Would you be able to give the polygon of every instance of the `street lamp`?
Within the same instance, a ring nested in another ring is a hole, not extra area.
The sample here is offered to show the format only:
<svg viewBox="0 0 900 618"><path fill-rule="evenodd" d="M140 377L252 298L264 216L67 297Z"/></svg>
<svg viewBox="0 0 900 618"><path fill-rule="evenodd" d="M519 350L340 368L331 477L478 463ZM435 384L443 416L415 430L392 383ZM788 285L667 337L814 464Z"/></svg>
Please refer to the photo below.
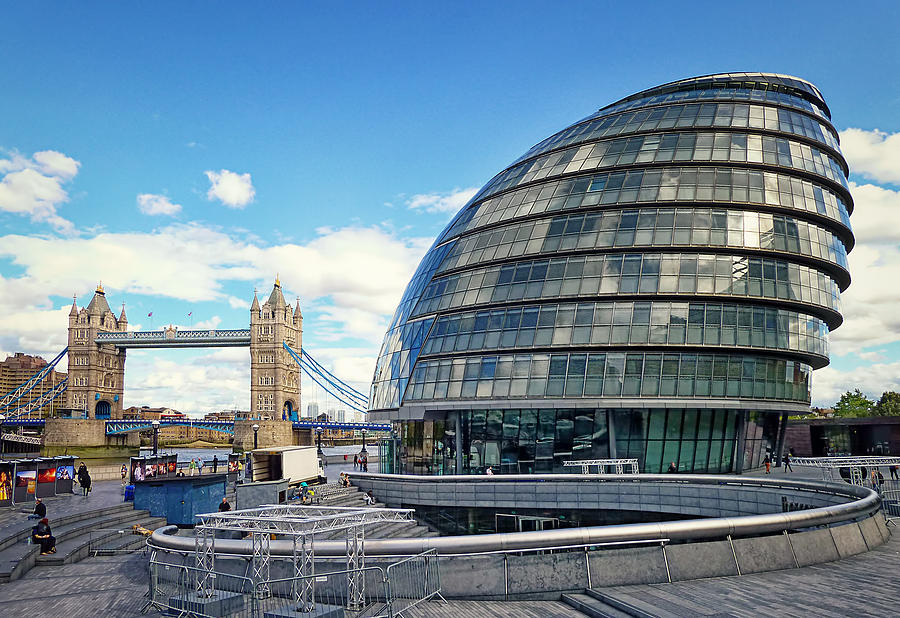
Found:
<svg viewBox="0 0 900 618"><path fill-rule="evenodd" d="M153 455L156 456L158 452L158 437L160 424L160 420L153 420L151 424L153 429Z"/></svg>
<svg viewBox="0 0 900 618"><path fill-rule="evenodd" d="M361 428L362 442L362 447L360 453L366 454L367 452L366 445L366 441L365 440L367 431L364 427L362 430Z"/></svg>
<svg viewBox="0 0 900 618"><path fill-rule="evenodd" d="M258 432L260 428L261 427L257 424L253 424L252 429L254 433L254 449L255 451L258 447Z"/></svg>
<svg viewBox="0 0 900 618"><path fill-rule="evenodd" d="M3 442L2 438L3 428L3 423L4 425L6 419L5 415L0 414L0 453L4 452L3 451Z"/></svg>
<svg viewBox="0 0 900 618"><path fill-rule="evenodd" d="M323 431L323 427L316 427L315 429L317 445L317 453L319 457L323 457L323 453L321 443L321 438Z"/></svg>

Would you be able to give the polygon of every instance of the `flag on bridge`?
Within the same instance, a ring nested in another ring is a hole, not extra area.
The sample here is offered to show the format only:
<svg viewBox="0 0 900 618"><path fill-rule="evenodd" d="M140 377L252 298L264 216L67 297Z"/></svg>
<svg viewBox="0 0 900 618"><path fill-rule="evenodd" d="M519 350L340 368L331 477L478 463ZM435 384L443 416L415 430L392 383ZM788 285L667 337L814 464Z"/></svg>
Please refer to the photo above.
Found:
<svg viewBox="0 0 900 618"><path fill-rule="evenodd" d="M148 313L148 317L152 317L153 314L152 311Z"/></svg>
<svg viewBox="0 0 900 618"><path fill-rule="evenodd" d="M191 317L192 316L192 312L189 312L188 315L188 317Z"/></svg>

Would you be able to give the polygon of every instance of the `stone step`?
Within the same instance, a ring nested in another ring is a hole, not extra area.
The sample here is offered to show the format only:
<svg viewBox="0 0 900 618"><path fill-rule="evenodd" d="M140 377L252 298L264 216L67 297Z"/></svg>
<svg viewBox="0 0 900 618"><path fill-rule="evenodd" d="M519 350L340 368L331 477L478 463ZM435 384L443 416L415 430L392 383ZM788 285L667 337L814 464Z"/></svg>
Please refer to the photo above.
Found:
<svg viewBox="0 0 900 618"><path fill-rule="evenodd" d="M149 511L135 511L129 503L126 510L114 508L102 511L92 517L58 525L51 519L51 530L57 541L57 545L69 539L83 534L92 529L100 529L108 527L118 527L122 522L137 518L149 518ZM28 532L18 544L8 547L0 552L0 583L11 581L19 578L30 570L39 556L39 545L26 543L26 539L30 537L31 526Z"/></svg>
<svg viewBox="0 0 900 618"><path fill-rule="evenodd" d="M51 519L51 526L62 526L98 516L124 512L133 512L133 503L129 502L114 505L106 508L90 510L74 514L52 518L53 513L52 504L48 510L48 515ZM23 514L20 526L13 532L0 540L0 551L25 540L31 535L32 528L37 524L37 520L29 520Z"/></svg>
<svg viewBox="0 0 900 618"><path fill-rule="evenodd" d="M102 547L97 548L96 545L91 551L91 555L96 556L111 556L123 551L132 551L139 550L145 547L147 538L142 535L126 533L117 538L104 543Z"/></svg>
<svg viewBox="0 0 900 618"><path fill-rule="evenodd" d="M586 594L580 593L575 594L562 594L561 601L592 618L632 618L631 614L626 613L600 600Z"/></svg>
<svg viewBox="0 0 900 618"><path fill-rule="evenodd" d="M658 618L658 614L653 611L647 611L635 605L616 598L600 590L594 589L588 589L584 592L591 598L604 604L615 608L634 618Z"/></svg>
<svg viewBox="0 0 900 618"><path fill-rule="evenodd" d="M127 520L119 522L119 526L105 526L99 530L95 529L86 532L80 535L68 538L62 541L57 540L57 553L47 555L39 555L36 560L36 565L49 566L56 566L77 562L89 556L93 546L116 539L120 536L132 536L132 526L139 524L149 528L154 529L166 523L165 518L149 518L145 515L139 515ZM121 529L125 534L120 533Z"/></svg>

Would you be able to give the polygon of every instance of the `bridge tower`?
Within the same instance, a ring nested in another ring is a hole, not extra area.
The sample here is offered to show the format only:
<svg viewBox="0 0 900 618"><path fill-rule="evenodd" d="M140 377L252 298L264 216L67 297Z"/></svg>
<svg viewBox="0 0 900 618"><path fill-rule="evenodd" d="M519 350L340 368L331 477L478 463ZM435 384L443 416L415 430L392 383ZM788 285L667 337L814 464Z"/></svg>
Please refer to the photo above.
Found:
<svg viewBox="0 0 900 618"><path fill-rule="evenodd" d="M267 301L261 307L255 292L250 311L251 341L250 345L251 365L251 414L256 419L297 420L300 408L300 368L283 347L282 342L286 342L290 347L299 352L302 345L302 316L298 300L294 310L285 302L280 282L277 277L273 289Z"/></svg>
<svg viewBox="0 0 900 618"><path fill-rule="evenodd" d="M126 351L111 344L100 345L94 342L99 332L123 332L127 330L127 320L123 306L120 316L116 317L109 307L102 285L98 285L93 297L87 307L78 309L75 297L69 314L68 335L68 367L67 408L85 411L88 418L109 419L121 418L123 406L124 374Z"/></svg>

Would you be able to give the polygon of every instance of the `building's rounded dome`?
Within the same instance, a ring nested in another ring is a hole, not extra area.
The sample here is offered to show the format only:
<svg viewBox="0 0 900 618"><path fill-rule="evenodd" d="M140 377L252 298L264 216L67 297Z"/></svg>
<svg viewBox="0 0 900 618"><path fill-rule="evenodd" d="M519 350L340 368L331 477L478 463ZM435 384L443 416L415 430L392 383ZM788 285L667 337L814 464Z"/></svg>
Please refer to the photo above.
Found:
<svg viewBox="0 0 900 618"><path fill-rule="evenodd" d="M370 409L383 419L427 418L434 410L550 405L655 408L674 406L796 411L809 403L809 371L828 365L828 330L841 325L840 294L850 283L846 253L854 245L849 219L853 204L847 181L848 169L821 93L809 82L788 76L756 73L731 73L676 81L629 96L541 141L485 185L453 219L423 259L403 297L384 340L371 391Z"/></svg>

